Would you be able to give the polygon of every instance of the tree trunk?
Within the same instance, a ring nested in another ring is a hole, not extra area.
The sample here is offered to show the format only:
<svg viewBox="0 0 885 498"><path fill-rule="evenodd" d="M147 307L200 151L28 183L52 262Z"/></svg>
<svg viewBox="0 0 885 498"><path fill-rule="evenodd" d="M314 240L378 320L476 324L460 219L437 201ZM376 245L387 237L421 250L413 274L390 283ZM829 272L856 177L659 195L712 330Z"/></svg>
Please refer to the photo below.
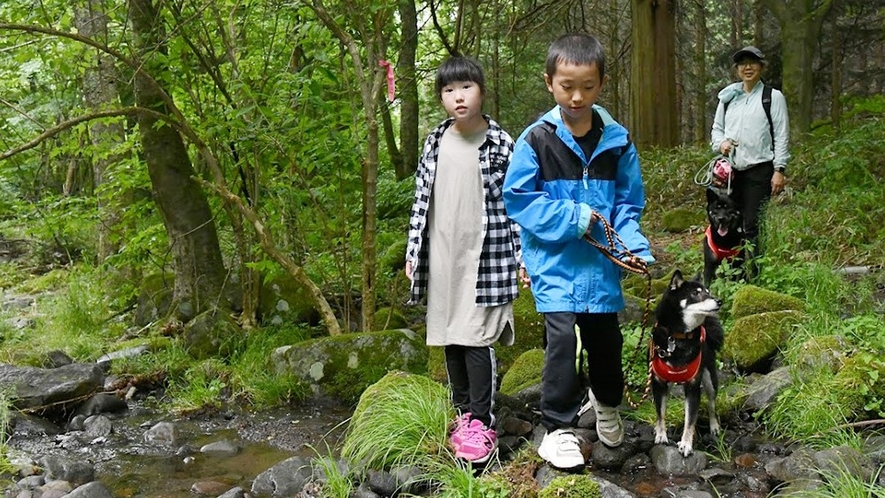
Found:
<svg viewBox="0 0 885 498"><path fill-rule="evenodd" d="M400 0L399 8L402 42L399 52L397 67L400 88L399 95L401 104L400 111L400 152L401 162L395 165L396 179L402 180L413 176L416 170L420 146L418 126L419 120L419 101L415 68L418 39L417 13L414 0Z"/></svg>
<svg viewBox="0 0 885 498"><path fill-rule="evenodd" d="M839 15L832 16L833 21L832 38L832 58L831 62L832 66L831 93L831 117L833 128L837 130L841 128L842 100L842 61L843 57L842 50L842 41L841 32L839 26ZM837 0L833 0L833 9L838 11L838 4Z"/></svg>
<svg viewBox="0 0 885 498"><path fill-rule="evenodd" d="M819 2L812 0L764 0L765 4L778 20L780 26L783 62L783 91L790 110L790 120L791 136L799 137L810 130L813 110L813 86L814 76L813 65L816 47L822 21L830 6L830 0Z"/></svg>
<svg viewBox="0 0 885 498"><path fill-rule="evenodd" d="M139 114L138 122L143 151L156 202L167 232L173 258L175 281L173 296L177 318L186 321L204 311L217 306L223 301L222 293L225 271L214 221L207 199L195 178L195 172L181 136L174 128L146 113ZM166 51L162 43L165 38L160 21L160 17L151 0L130 0L129 18L133 33L134 48L142 56L145 69L151 71L151 53ZM161 90L140 71L135 76L136 101L139 106L161 113L168 113Z"/></svg>
<svg viewBox="0 0 885 498"><path fill-rule="evenodd" d="M695 96L695 107L696 113L694 121L695 125L694 139L697 144L705 144L708 140L709 128L707 122L707 111L706 106L709 99L707 94L705 82L707 81L706 53L707 33L707 11L705 2L699 0L695 2L696 10L696 47L695 55L697 70L696 76L697 86Z"/></svg>
<svg viewBox="0 0 885 498"><path fill-rule="evenodd" d="M103 151L125 141L123 123L117 121L107 122L98 121L91 124L89 131L92 149L99 153L91 161L93 180L97 199L98 219L98 262L100 263L119 249L119 236L120 212L107 202L107 196L101 190L107 168L120 158L104 154ZM85 70L83 78L83 94L85 107L92 112L98 112L115 104L119 97L116 85L117 80L113 59L102 51L90 47L86 49L91 56L93 64ZM99 40L106 44L108 19L102 0L85 0L79 8L75 9L75 25L80 35ZM126 200L118 197L117 205L126 205Z"/></svg>
<svg viewBox="0 0 885 498"><path fill-rule="evenodd" d="M675 69L675 0L632 0L633 25L632 30L633 51L631 69L631 102L632 128L631 133L639 146L654 146L669 147L676 146L679 140Z"/></svg>

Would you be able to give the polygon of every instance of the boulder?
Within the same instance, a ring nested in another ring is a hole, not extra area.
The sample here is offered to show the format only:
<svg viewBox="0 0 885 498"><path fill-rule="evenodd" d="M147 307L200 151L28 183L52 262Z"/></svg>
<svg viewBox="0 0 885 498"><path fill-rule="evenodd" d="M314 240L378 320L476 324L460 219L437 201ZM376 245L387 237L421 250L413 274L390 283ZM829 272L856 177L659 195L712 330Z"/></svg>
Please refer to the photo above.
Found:
<svg viewBox="0 0 885 498"><path fill-rule="evenodd" d="M280 374L291 372L310 386L315 395L332 398L345 403L355 402L365 388L382 378L388 371L395 370L416 373L426 373L427 363L427 350L422 337L407 328L375 332L343 334L339 336L317 338L278 348L272 353L271 359L275 369Z"/></svg>
<svg viewBox="0 0 885 498"><path fill-rule="evenodd" d="M722 355L722 359L732 361L742 372L756 372L766 370L771 361L794 328L802 321L804 314L798 311L790 310L766 312L741 317L735 320L732 328L726 336Z"/></svg>
<svg viewBox="0 0 885 498"><path fill-rule="evenodd" d="M102 368L96 364L75 363L56 368L46 369L34 367L23 367L8 365L0 365L0 387L11 387L13 391L13 406L18 409L30 409L58 404L60 409L63 402L80 400L98 391L103 385L104 374Z"/></svg>

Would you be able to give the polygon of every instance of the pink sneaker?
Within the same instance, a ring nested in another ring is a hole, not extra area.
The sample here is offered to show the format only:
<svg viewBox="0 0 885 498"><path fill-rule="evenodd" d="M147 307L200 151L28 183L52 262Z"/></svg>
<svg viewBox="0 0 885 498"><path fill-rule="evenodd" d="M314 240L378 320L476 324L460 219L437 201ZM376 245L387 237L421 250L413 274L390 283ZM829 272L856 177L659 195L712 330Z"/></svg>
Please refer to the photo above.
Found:
<svg viewBox="0 0 885 498"><path fill-rule="evenodd" d="M463 432L464 438L459 447L455 452L455 457L464 459L472 463L484 463L488 461L497 447L497 435L495 431L483 425L481 421L473 419Z"/></svg>
<svg viewBox="0 0 885 498"><path fill-rule="evenodd" d="M449 441L451 446L454 451L458 451L462 442L466 439L465 430L470 424L470 419L471 413L468 412L456 418L452 425L450 432L450 437Z"/></svg>

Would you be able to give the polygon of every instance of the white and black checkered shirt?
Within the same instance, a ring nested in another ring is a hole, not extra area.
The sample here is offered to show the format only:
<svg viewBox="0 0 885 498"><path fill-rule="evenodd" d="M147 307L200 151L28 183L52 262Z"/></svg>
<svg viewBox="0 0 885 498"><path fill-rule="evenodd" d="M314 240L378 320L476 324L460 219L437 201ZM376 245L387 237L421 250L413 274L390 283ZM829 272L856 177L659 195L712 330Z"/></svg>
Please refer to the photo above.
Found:
<svg viewBox="0 0 885 498"><path fill-rule="evenodd" d="M488 116L484 116L489 125L485 141L479 150L485 202L482 221L483 231L483 242L476 285L476 306L495 306L509 303L518 296L517 270L521 265L521 246L518 226L509 219L505 210L502 194L505 173L510 163L514 143L510 135ZM440 144L444 132L455 120L449 118L437 127L426 139L416 173L415 197L410 216L406 261L411 261L413 270L409 304L418 304L426 295L429 266L427 250L427 213L435 177Z"/></svg>

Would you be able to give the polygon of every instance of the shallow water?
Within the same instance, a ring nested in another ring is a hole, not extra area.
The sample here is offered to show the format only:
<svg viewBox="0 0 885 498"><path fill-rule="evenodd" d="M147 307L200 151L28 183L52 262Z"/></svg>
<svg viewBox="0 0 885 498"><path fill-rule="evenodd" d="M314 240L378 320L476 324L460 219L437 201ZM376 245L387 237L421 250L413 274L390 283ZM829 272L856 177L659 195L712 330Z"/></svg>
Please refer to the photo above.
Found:
<svg viewBox="0 0 885 498"><path fill-rule="evenodd" d="M336 448L351 412L344 407L313 405L253 413L232 413L204 415L178 419L142 410L131 410L129 415L113 419L113 432L105 438L89 438L78 432L70 432L60 436L12 435L7 444L37 460L42 455L50 454L76 460L86 460L95 467L95 477L111 489L115 496L125 498L182 498L195 496L192 488L195 483L214 481L222 484L220 491L208 496L217 496L236 486L248 491L255 477L274 465L292 456L312 457L329 453L328 448ZM144 432L162 420L176 425L177 437L174 443L144 442ZM198 451L206 444L226 440L234 443L242 449L234 456L219 456Z"/></svg>

